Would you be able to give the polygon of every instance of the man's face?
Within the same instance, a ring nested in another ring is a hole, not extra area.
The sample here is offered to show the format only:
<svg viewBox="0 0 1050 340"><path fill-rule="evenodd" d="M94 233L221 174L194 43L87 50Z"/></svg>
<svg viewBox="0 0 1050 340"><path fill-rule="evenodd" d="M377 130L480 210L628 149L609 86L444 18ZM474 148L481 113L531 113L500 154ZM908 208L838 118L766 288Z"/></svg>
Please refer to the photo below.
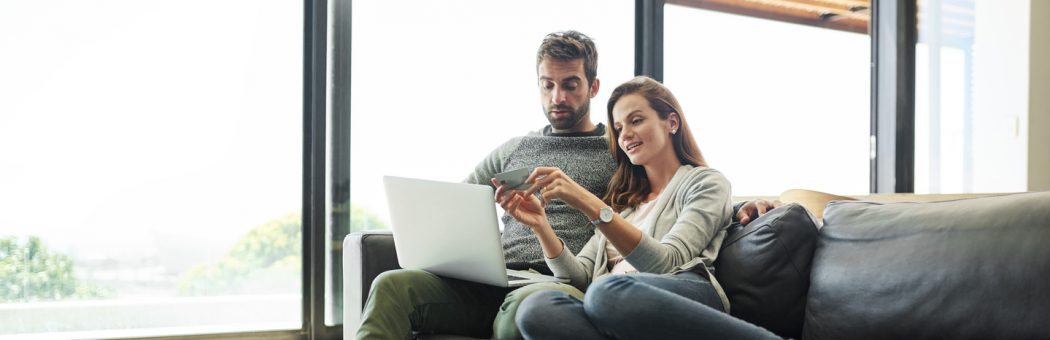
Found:
<svg viewBox="0 0 1050 340"><path fill-rule="evenodd" d="M544 58L538 67L539 83L542 107L552 127L559 132L585 132L577 130L588 124L580 124L586 121L589 122L589 104L597 89L589 85L584 72L583 59L564 61L548 58Z"/></svg>

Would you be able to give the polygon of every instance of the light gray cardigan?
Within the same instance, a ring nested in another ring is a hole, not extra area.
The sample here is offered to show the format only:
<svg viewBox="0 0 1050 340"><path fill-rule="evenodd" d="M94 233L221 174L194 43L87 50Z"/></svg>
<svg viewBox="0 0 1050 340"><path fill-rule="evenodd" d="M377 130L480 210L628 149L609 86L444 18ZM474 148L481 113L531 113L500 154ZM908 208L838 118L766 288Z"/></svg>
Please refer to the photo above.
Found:
<svg viewBox="0 0 1050 340"><path fill-rule="evenodd" d="M725 312L729 311L728 299L713 274L714 270L713 263L716 259L732 217L731 191L729 182L719 171L710 168L683 165L676 172L667 186L655 200L652 212L640 226L643 232L641 242L624 259L642 273L671 274L686 271L693 271L706 276L721 297ZM606 246L607 239L598 229L576 257L564 250L556 259L545 259L555 276L569 279L571 284L583 292L595 277L608 273ZM629 217L635 209L629 208L619 213L623 217Z"/></svg>

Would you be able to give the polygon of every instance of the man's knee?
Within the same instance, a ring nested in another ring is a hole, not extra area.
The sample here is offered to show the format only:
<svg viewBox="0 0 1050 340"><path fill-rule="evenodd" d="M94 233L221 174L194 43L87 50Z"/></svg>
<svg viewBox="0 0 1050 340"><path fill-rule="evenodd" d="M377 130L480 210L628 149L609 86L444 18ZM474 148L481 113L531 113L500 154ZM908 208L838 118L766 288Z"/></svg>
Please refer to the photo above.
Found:
<svg viewBox="0 0 1050 340"><path fill-rule="evenodd" d="M493 338L498 339L505 339L520 338L521 334L517 328L515 319L519 306L523 300L534 293L548 289L547 284L541 283L524 286L511 291L505 295L503 302L493 321Z"/></svg>
<svg viewBox="0 0 1050 340"><path fill-rule="evenodd" d="M370 296L379 292L379 294L385 294L392 293L409 288L423 281L437 279L434 275L425 271L408 269L398 269L384 272L377 275L372 284L370 291Z"/></svg>

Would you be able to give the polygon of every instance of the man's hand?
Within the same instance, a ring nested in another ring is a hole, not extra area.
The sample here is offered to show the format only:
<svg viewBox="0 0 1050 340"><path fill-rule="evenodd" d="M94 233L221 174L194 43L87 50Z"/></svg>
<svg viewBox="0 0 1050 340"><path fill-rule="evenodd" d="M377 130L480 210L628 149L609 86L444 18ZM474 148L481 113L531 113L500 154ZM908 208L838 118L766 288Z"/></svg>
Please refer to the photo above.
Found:
<svg viewBox="0 0 1050 340"><path fill-rule="evenodd" d="M781 206L783 204L778 200L768 201L764 199L757 199L746 203L738 210L735 217L739 221L741 225L745 226L755 219L769 211Z"/></svg>

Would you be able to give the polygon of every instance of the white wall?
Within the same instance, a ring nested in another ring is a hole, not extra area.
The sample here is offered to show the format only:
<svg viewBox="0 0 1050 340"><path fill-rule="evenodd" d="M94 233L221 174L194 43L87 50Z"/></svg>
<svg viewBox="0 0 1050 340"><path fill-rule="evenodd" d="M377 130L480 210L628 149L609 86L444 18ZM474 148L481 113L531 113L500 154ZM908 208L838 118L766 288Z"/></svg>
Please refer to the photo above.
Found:
<svg viewBox="0 0 1050 340"><path fill-rule="evenodd" d="M1012 1L979 1L975 3L975 36L973 69L974 75L973 126L974 192L1026 191L1027 187L1028 128L1029 82L1029 20L1030 0Z"/></svg>

